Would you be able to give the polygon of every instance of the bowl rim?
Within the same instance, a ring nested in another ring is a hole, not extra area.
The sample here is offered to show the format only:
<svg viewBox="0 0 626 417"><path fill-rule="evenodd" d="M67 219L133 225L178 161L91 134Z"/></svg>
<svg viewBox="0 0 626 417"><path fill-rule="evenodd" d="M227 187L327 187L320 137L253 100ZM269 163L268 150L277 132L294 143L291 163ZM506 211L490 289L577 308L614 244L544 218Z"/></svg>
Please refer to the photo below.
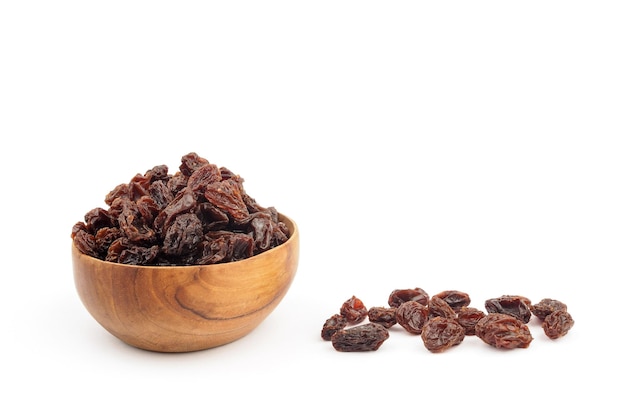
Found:
<svg viewBox="0 0 626 417"><path fill-rule="evenodd" d="M157 270L175 269L222 268L234 264L239 264L249 262L254 262L260 257L285 248L287 244L292 244L296 237L299 239L299 231L296 222L291 218L279 212L278 215L279 221L285 222L291 233L288 239L279 245L253 256L235 261L221 263L201 265L202 264L182 265L139 265L125 264L103 260L81 252L76 246L73 239L71 243L72 249L75 255L76 259L88 259L89 262L100 263L115 267L135 269L135 268L146 269L159 269Z"/></svg>

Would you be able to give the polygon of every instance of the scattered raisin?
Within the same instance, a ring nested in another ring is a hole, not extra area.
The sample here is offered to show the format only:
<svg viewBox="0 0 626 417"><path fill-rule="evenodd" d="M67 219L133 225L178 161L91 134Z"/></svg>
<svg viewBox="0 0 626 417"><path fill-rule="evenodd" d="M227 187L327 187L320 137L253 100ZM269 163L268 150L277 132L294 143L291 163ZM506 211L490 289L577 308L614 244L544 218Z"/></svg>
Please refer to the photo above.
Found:
<svg viewBox="0 0 626 417"><path fill-rule="evenodd" d="M347 321L345 317L339 314L335 314L326 320L323 326L321 331L321 335L322 339L326 341L330 341L333 334L340 330L345 328L347 325Z"/></svg>
<svg viewBox="0 0 626 417"><path fill-rule="evenodd" d="M439 316L453 319L456 318L456 313L448 303L438 296L434 296L430 298L428 303L429 311L429 317L431 318Z"/></svg>
<svg viewBox="0 0 626 417"><path fill-rule="evenodd" d="M426 348L433 353L439 353L459 344L464 340L465 334L465 330L455 319L438 316L428 320L422 329L421 337Z"/></svg>
<svg viewBox="0 0 626 417"><path fill-rule="evenodd" d="M465 335L476 335L475 328L478 321L487 315L482 311L476 308L470 307L462 307L457 314L457 321L465 330Z"/></svg>
<svg viewBox="0 0 626 417"><path fill-rule="evenodd" d="M376 351L389 337L389 332L385 327L377 323L367 323L353 327L339 330L332 335L331 340L334 349L341 352L355 352Z"/></svg>
<svg viewBox="0 0 626 417"><path fill-rule="evenodd" d="M348 324L352 324L351 325L360 323L365 320L368 314L368 310L360 299L354 296L351 297L351 298L345 301L342 305L340 309L340 314L346 318Z"/></svg>
<svg viewBox="0 0 626 417"><path fill-rule="evenodd" d="M388 303L390 307L397 307L401 304L407 301L416 301L424 305L428 305L429 295L423 289L419 288L415 288L413 289L398 289L391 292L388 299Z"/></svg>
<svg viewBox="0 0 626 417"><path fill-rule="evenodd" d="M569 330L573 327L574 321L571 315L567 311L563 310L559 310L547 315L542 323L542 327L546 335L551 339L557 339L567 334Z"/></svg>
<svg viewBox="0 0 626 417"><path fill-rule="evenodd" d="M521 296L503 295L504 296L489 299L485 301L485 307L488 313L500 313L507 314L516 318L525 323L529 323L531 316L530 308L531 304L529 299Z"/></svg>
<svg viewBox="0 0 626 417"><path fill-rule="evenodd" d="M397 323L410 333L415 334L420 334L424 325L428 321L429 307L417 301L405 301L396 309L396 319Z"/></svg>
<svg viewBox="0 0 626 417"><path fill-rule="evenodd" d="M396 308L392 307L371 307L368 311L368 318L370 322L378 323L382 325L386 328L390 328L397 323L396 318Z"/></svg>
<svg viewBox="0 0 626 417"><path fill-rule="evenodd" d="M441 298L456 312L458 312L461 308L469 305L471 301L470 297L467 293L455 290L448 290L446 291L442 291L434 296Z"/></svg>
<svg viewBox="0 0 626 417"><path fill-rule="evenodd" d="M494 347L507 349L522 348L527 348L533 339L529 330L525 323L509 314L499 313L490 313L478 321L475 327L476 336L477 336L486 343Z"/></svg>
<svg viewBox="0 0 626 417"><path fill-rule="evenodd" d="M539 302L535 304L530 307L532 313L541 320L543 320L550 314L560 310L567 311L567 305L557 300L552 299L548 298L544 298Z"/></svg>

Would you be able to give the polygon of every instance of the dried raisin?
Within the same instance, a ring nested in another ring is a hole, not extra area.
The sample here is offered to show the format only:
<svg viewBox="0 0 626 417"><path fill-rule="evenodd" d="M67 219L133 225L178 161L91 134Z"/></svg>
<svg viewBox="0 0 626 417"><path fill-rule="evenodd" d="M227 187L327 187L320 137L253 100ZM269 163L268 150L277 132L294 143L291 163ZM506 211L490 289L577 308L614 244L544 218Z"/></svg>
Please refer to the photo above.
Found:
<svg viewBox="0 0 626 417"><path fill-rule="evenodd" d="M521 296L503 295L504 296L489 299L485 301L485 307L488 313L500 313L507 314L516 318L525 323L529 323L531 316L531 312L530 308L531 304L529 299Z"/></svg>
<svg viewBox="0 0 626 417"><path fill-rule="evenodd" d="M455 290L447 290L434 295L442 299L457 313L461 308L469 305L471 301L470 297L467 293Z"/></svg>
<svg viewBox="0 0 626 417"><path fill-rule="evenodd" d="M531 305L531 312L537 317L541 320L543 320L550 314L560 310L567 311L567 305L557 300L552 299L548 298L544 298L539 302L535 304Z"/></svg>
<svg viewBox="0 0 626 417"><path fill-rule="evenodd" d="M368 311L368 318L370 322L378 323L382 325L387 328L391 327L397 323L396 318L396 308L390 307L389 308L383 307L371 307Z"/></svg>
<svg viewBox="0 0 626 417"><path fill-rule="evenodd" d="M406 301L396 308L396 319L397 323L410 333L415 334L421 334L423 326L427 323L429 311L428 306L416 301Z"/></svg>
<svg viewBox="0 0 626 417"><path fill-rule="evenodd" d="M475 328L478 321L487 315L482 311L476 308L470 307L463 307L458 311L456 320L465 330L465 335L476 335Z"/></svg>
<svg viewBox="0 0 626 417"><path fill-rule="evenodd" d="M326 341L330 341L333 334L340 330L344 329L347 325L347 319L343 316L339 314L335 314L326 320L322 327L321 334L322 339Z"/></svg>
<svg viewBox="0 0 626 417"><path fill-rule="evenodd" d="M427 305L429 299L429 295L423 289L419 288L412 289L397 289L392 291L388 298L388 303L390 307L397 307L401 304L407 301L416 301L424 305Z"/></svg>
<svg viewBox="0 0 626 417"><path fill-rule="evenodd" d="M377 323L368 323L349 328L339 330L332 335L331 340L334 349L341 352L359 352L374 351L378 350L385 340L389 339L389 332L385 327Z"/></svg>
<svg viewBox="0 0 626 417"><path fill-rule="evenodd" d="M71 237L79 252L107 261L141 265L198 265L229 262L247 258L266 251L287 241L289 237L289 231L286 225L278 219L278 211L273 207L263 207L244 191L242 178L224 167L220 168L193 152L182 157L179 171L170 176L166 165L158 165L142 174L135 174L128 183L120 184L105 195L105 202L110 208L95 208L86 213L84 221L76 223L72 228Z"/></svg>
<svg viewBox="0 0 626 417"><path fill-rule="evenodd" d="M546 335L551 339L557 339L567 334L574 324L574 321L570 313L564 310L558 310L548 315L547 315L542 323L542 327Z"/></svg>
<svg viewBox="0 0 626 417"><path fill-rule="evenodd" d="M365 320L368 314L368 310L360 299L354 296L344 302L340 308L340 314L346 318L348 323L352 325L360 323Z"/></svg>
<svg viewBox="0 0 626 417"><path fill-rule="evenodd" d="M442 352L461 343L464 339L465 335L465 330L455 319L438 316L429 319L422 329L421 336L425 347L430 351L436 353Z"/></svg>
<svg viewBox="0 0 626 417"><path fill-rule="evenodd" d="M478 321L475 327L476 336L477 336L486 343L494 347L507 349L522 348L527 348L533 339L529 330L525 323L518 319L508 314L500 313L490 313Z"/></svg>

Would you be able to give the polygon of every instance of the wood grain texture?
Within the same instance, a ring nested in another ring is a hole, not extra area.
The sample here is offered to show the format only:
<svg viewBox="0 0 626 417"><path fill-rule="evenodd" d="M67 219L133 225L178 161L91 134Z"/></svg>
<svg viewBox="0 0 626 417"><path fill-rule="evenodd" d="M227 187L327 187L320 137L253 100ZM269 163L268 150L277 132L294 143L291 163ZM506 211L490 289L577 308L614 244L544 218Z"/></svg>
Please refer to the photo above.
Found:
<svg viewBox="0 0 626 417"><path fill-rule="evenodd" d="M277 247L248 259L229 263L201 266L133 266L107 262L82 254L72 244L72 256L75 286L83 304L96 321L112 334L128 344L142 349L161 352L186 352L206 349L230 343L248 334L274 310L286 294L295 276L299 259L299 232L295 222L281 214L281 219L289 228L291 235L288 241Z"/></svg>

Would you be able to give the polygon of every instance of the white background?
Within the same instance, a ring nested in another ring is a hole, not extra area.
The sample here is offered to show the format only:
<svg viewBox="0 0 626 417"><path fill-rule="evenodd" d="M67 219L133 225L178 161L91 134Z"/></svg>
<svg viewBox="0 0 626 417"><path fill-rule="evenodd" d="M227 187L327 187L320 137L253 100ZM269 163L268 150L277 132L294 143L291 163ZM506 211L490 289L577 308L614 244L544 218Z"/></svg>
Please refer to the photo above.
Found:
<svg viewBox="0 0 626 417"><path fill-rule="evenodd" d="M359 1L149 2L127 1L5 1L0 4L0 124L2 179L1 225L2 273L0 376L3 386L0 415L28 415L42 408L67 415L244 415L460 415L467 412L494 415L607 413L618 405L624 371L623 302L625 214L626 64L626 11L622 1L492 1ZM70 256L70 229L116 185L161 163L177 172L181 156L192 151L243 176L247 192L263 205L272 205L298 222L301 233L301 257L297 276L287 296L269 318L249 336L227 346L190 354L159 354L131 348L107 333L85 311L74 289ZM548 296L566 302L577 324L565 338L550 342L534 320L530 326L535 339L528 349L500 352L471 337L445 354L428 353L418 338L395 329L377 353L341 354L320 338L321 324L354 294L369 306L384 305L392 289L420 287L432 294L451 288L470 293L473 305L482 309L485 298L521 293L535 301Z"/></svg>

